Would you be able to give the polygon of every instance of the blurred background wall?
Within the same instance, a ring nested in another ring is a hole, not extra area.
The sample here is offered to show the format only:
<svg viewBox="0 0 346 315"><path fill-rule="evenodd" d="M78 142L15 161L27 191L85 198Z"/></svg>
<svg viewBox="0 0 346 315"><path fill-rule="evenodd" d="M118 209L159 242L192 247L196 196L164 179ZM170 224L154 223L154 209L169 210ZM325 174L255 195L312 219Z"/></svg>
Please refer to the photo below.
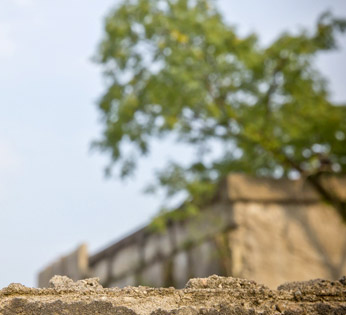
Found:
<svg viewBox="0 0 346 315"><path fill-rule="evenodd" d="M336 280L346 273L346 228L336 211L324 203L312 188L303 181L260 179L232 173L220 188L219 197L196 217L182 221L171 221L164 232L154 232L148 227L142 229L105 248L94 255L88 256L85 245L79 247L74 251L42 269L38 276L38 287L48 287L50 279L55 275L67 275L75 281L87 277L99 277L102 285L106 287L140 285L183 288L189 279L195 277L207 277L214 274L250 279L274 289L280 284L290 281L302 281L318 278ZM342 199L346 200L345 179L328 179Z"/></svg>

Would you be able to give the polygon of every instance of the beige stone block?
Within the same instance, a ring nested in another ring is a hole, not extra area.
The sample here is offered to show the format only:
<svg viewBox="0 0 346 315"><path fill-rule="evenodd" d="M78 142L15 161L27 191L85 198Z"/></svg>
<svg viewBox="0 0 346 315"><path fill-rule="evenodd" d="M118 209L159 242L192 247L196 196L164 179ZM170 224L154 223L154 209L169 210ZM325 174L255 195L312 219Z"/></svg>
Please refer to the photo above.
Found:
<svg viewBox="0 0 346 315"><path fill-rule="evenodd" d="M65 256L65 262L64 267L67 275L72 279L76 281L77 280L84 278L88 275L88 254L87 245L83 244L78 247L76 251L71 253L71 255L69 255Z"/></svg>
<svg viewBox="0 0 346 315"><path fill-rule="evenodd" d="M321 199L321 197L306 179L294 180L253 177L244 174L236 173L234 174L230 174L227 178L227 184L228 198L232 201L246 200L269 201L317 201ZM326 177L321 178L321 184L327 189L338 195L341 199L346 200L346 177Z"/></svg>
<svg viewBox="0 0 346 315"><path fill-rule="evenodd" d="M189 279L189 268L188 253L185 251L180 251L174 256L173 261L173 280L176 288L183 288Z"/></svg>
<svg viewBox="0 0 346 315"><path fill-rule="evenodd" d="M168 227L165 232L160 234L156 233L148 236L143 248L144 264L147 264L158 258L160 259L164 259L172 254L173 250L174 250L172 242L172 236L169 234L173 232Z"/></svg>
<svg viewBox="0 0 346 315"><path fill-rule="evenodd" d="M192 236L189 230L186 226L186 225L182 223L177 222L173 224L172 229L174 240L175 245L175 249L179 251L180 250L184 249L190 244L192 240Z"/></svg>
<svg viewBox="0 0 346 315"><path fill-rule="evenodd" d="M191 259L191 267L190 265L191 275L189 276L199 278L207 277L213 274L221 274L219 259L220 258L214 243L211 241L206 241L192 248L189 252Z"/></svg>
<svg viewBox="0 0 346 315"><path fill-rule="evenodd" d="M140 250L136 243L135 245L130 245L127 247L125 247L118 251L112 259L111 267L112 271L112 275L117 278L129 272L135 272L135 270L140 264Z"/></svg>
<svg viewBox="0 0 346 315"><path fill-rule="evenodd" d="M239 228L229 233L233 264L234 276L249 278L274 288L280 283L288 281L301 281L313 278L324 278L335 280L342 276L346 270L346 228L335 211L329 207L321 205L288 204L282 205L273 203L265 204L245 202L234 205L235 216Z"/></svg>
<svg viewBox="0 0 346 315"><path fill-rule="evenodd" d="M318 200L319 198L318 194L308 185L306 181L294 181L287 179L260 178L243 175L245 174L232 174L227 177L228 197L231 201L247 200L270 201L294 200L299 201Z"/></svg>
<svg viewBox="0 0 346 315"><path fill-rule="evenodd" d="M77 249L66 255L59 258L48 266L42 271L39 273L38 280L38 287L48 287L50 278L51 278L55 275L64 275L69 277L74 280L78 280L83 278L87 276L88 272L88 253L86 244L83 244L79 246L78 245Z"/></svg>
<svg viewBox="0 0 346 315"><path fill-rule="evenodd" d="M334 192L340 198L344 200L346 200L346 176L340 177L334 176L332 177L326 177L322 179L322 182L324 186Z"/></svg>
<svg viewBox="0 0 346 315"><path fill-rule="evenodd" d="M93 267L91 271L91 273L93 277L97 277L100 279L100 283L103 285L108 281L109 277L109 260L104 259L96 263Z"/></svg>
<svg viewBox="0 0 346 315"><path fill-rule="evenodd" d="M157 287L162 287L164 284L164 265L163 267L164 262L162 261L158 261L154 263L147 266L141 271L140 278L140 285L143 285Z"/></svg>

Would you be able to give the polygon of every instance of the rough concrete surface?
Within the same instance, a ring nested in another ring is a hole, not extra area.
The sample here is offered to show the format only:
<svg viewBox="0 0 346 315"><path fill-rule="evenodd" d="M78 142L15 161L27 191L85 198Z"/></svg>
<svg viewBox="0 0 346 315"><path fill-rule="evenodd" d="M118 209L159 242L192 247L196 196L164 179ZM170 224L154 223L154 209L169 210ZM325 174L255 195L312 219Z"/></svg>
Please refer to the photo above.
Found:
<svg viewBox="0 0 346 315"><path fill-rule="evenodd" d="M99 283L97 278L82 280L75 282L64 276L54 276L50 282L50 288L39 289L26 287L20 284L11 284L0 291L0 314L6 315L19 314L81 314L85 315L92 314L144 314L156 315L171 314L187 315L198 314L239 314L250 315L261 314L265 315L274 314L296 315L301 314L329 314L342 315L346 314L346 278L344 277L338 281L316 280L287 283L279 286L278 290L272 290L255 282L237 278L213 276L207 278L191 279L184 289L179 290L172 288L129 287L123 289L115 288L103 288Z"/></svg>

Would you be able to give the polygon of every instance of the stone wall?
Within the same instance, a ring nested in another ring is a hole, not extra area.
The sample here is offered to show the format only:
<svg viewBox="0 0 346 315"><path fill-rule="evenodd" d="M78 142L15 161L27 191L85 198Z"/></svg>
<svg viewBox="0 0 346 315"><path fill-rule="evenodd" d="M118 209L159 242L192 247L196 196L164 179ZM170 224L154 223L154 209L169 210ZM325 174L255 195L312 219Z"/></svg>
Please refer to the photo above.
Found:
<svg viewBox="0 0 346 315"><path fill-rule="evenodd" d="M193 279L189 281L184 289L178 290L173 288L157 289L146 287L134 287L105 289L101 287L96 279L90 279L74 282L66 277L55 276L50 282L50 288L44 289L31 289L18 284L12 284L0 291L0 314L7 315L20 314L25 315L68 314L79 315L98 314L109 315L113 314L124 315L166 315L170 314L189 315L207 314L212 315L260 315L283 314L288 315L321 314L346 314L346 278L331 282L324 280L313 280L306 282L296 282L283 284L276 290L272 290L266 287L247 280L214 276L202 279Z"/></svg>
<svg viewBox="0 0 346 315"><path fill-rule="evenodd" d="M68 275L71 279L75 281L87 277L89 272L89 266L88 262L89 258L86 244L82 244L73 251L67 255L61 257L51 264L46 267L39 273L38 278L38 283L41 284L48 285L49 281L53 275Z"/></svg>
<svg viewBox="0 0 346 315"><path fill-rule="evenodd" d="M181 289L190 277L204 277L214 274L241 277L255 280L272 288L285 281L306 280L319 277L334 280L346 273L346 227L341 221L335 210L322 202L312 188L303 181L295 181L251 178L240 174L232 174L220 188L218 196L214 203L204 210L192 220L181 222L172 222L163 234L153 233L145 227L109 247L89 257L87 267L80 271L75 263L73 268L67 268L62 262L73 259L61 259L44 269L39 276L39 287L48 286L48 279L56 274L66 275L75 279L82 278L86 275L99 277L102 285L108 287L134 285L147 285L159 287L173 286ZM328 179L325 184L332 188L342 198L346 198L346 179ZM87 254L82 250L77 256L82 262ZM76 257L76 251L71 256Z"/></svg>

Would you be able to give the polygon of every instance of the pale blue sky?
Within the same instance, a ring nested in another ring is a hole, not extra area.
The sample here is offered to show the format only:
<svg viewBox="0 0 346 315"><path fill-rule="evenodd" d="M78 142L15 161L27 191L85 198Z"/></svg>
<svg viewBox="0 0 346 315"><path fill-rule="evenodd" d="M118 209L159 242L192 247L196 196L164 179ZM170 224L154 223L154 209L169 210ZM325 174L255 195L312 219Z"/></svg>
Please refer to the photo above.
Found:
<svg viewBox="0 0 346 315"><path fill-rule="evenodd" d="M103 170L108 160L99 154L89 154L89 143L99 135L98 115L95 104L104 87L100 69L90 61L101 38L103 18L118 0L0 0L0 263L0 288L12 282L20 282L29 286L35 285L37 271L59 255L71 250L83 241L87 241L92 252L146 223L155 212L159 204L159 198L142 195L141 190L150 179L153 169L164 165L167 158L183 156L184 148L175 148L173 153L171 143L155 144L153 155L140 164L140 169L136 178L126 183L103 179ZM284 29L298 30L301 26L311 26L320 12L329 8L336 14L346 16L346 1L342 0L263 0L259 1L251 0L234 1L218 0L227 21L237 25L243 34L253 30L260 34L263 43L268 43ZM318 58L318 66L329 79L333 100L346 101L345 77L346 71L346 37L341 39L342 51Z"/></svg>

